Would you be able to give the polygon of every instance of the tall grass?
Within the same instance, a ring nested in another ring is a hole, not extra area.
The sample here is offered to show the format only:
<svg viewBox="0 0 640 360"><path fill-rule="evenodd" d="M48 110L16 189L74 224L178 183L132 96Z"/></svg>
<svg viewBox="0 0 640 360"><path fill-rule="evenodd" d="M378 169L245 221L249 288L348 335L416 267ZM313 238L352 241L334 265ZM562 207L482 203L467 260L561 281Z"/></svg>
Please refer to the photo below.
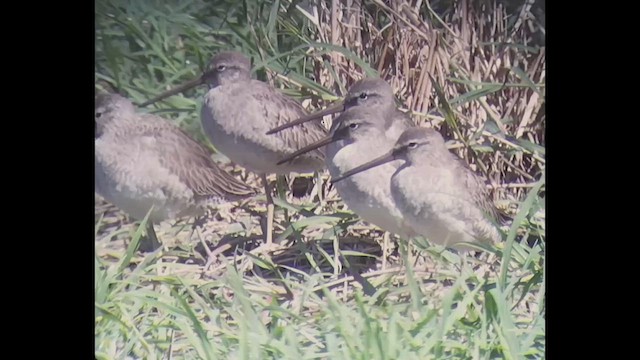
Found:
<svg viewBox="0 0 640 360"><path fill-rule="evenodd" d="M545 342L544 109L545 75L544 27L539 4L512 7L508 1L327 1L314 4L304 1L104 1L96 1L96 83L108 82L137 103L198 74L216 51L236 49L252 57L256 77L271 83L312 109L340 96L357 78L379 74L393 85L402 108L411 112L417 124L439 128L459 155L491 180L496 204L515 216L513 226L505 229L505 242L477 257L459 258L456 254L423 241L395 242L389 253L381 253L382 232L351 214L332 188L326 188L325 201L320 205L314 194L301 198L279 199L275 225L279 240L290 243L283 251L268 256L252 252L261 231L257 214L265 209L261 200L221 208L204 228L192 234L184 221L165 223L158 232L165 249L144 256L133 251L143 229L97 198L96 203L95 318L96 357L100 359L128 358L243 359L328 359L543 358ZM199 128L199 99L206 89L170 97L150 109L185 129L204 144L209 144ZM227 243L211 266L205 270L206 250ZM218 158L227 169L251 183L256 177Z"/></svg>

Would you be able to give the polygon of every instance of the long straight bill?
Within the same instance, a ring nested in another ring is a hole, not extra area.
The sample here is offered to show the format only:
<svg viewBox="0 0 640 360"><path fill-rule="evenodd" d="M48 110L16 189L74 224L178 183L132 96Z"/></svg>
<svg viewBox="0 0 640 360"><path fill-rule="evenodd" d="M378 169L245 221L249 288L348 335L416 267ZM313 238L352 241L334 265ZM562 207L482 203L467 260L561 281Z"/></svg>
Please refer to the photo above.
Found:
<svg viewBox="0 0 640 360"><path fill-rule="evenodd" d="M337 112L342 112L345 108L344 103L345 102L341 101L334 105L330 106L323 110L307 115L295 120L272 129L265 133L268 135L273 134L288 128L316 119L321 118L327 115L333 114Z"/></svg>
<svg viewBox="0 0 640 360"><path fill-rule="evenodd" d="M328 136L318 141L300 149L289 155L281 159L277 164L278 165L285 163L294 159L298 156L327 145L335 141L332 136Z"/></svg>
<svg viewBox="0 0 640 360"><path fill-rule="evenodd" d="M138 105L141 107L144 107L148 105L159 101L171 96L182 92L197 86L204 84L204 76L200 76L196 78L180 85L157 96Z"/></svg>
<svg viewBox="0 0 640 360"><path fill-rule="evenodd" d="M343 173L342 175L332 179L332 183L338 182L348 177L367 170L376 166L378 166L394 160L396 159L392 150L390 152L368 162L354 168Z"/></svg>

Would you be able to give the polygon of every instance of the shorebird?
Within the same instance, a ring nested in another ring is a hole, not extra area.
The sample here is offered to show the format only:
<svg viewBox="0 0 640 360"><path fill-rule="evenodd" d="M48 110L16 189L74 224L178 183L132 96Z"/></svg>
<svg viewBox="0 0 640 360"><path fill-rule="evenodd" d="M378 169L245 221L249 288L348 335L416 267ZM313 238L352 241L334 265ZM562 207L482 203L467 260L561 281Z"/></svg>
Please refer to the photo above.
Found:
<svg viewBox="0 0 640 360"><path fill-rule="evenodd" d="M216 149L225 155L233 162L261 175L267 198L267 228L266 243L271 246L274 207L267 179L266 174L310 173L324 169L324 153L320 150L315 150L297 158L289 163L277 165L279 159L325 136L328 131L318 122L303 125L295 129L288 129L275 136L266 135L267 130L308 114L300 103L286 96L276 89L263 82L250 78L251 63L249 59L239 52L222 52L213 57L206 71L199 77L140 105L144 106L199 85L208 84L210 89L204 97L204 102L201 112L202 125L205 133Z"/></svg>
<svg viewBox="0 0 640 360"><path fill-rule="evenodd" d="M345 111L352 108L366 108L377 113L384 118L390 120L390 125L385 131L387 137L395 141L406 128L414 126L413 122L407 114L397 109L392 88L387 82L379 78L363 78L352 85L344 99L322 110L300 118L269 130L266 134L274 134L294 126L302 124L315 119L321 119L323 116Z"/></svg>
<svg viewBox="0 0 640 360"><path fill-rule="evenodd" d="M385 118L379 111L360 106L350 108L345 111L334 121L329 135L315 143L301 149L289 156L281 159L280 163L286 163L297 156L326 145L326 165L332 177L338 177L358 165L373 159L388 152L394 145L397 138L389 138L389 128L409 128L411 124L395 118ZM389 188L390 178L403 161L389 162L370 171L354 175L335 185L336 189L347 206L364 220L374 224L389 232L394 233L406 238L414 234L404 221L402 214L396 205Z"/></svg>
<svg viewBox="0 0 640 360"><path fill-rule="evenodd" d="M256 194L256 189L245 184L223 170L210 158L211 151L191 138L179 128L156 115L137 113L133 103L119 94L101 94L96 97L95 112L95 192L137 220L142 220L151 209L147 225L147 233L153 250L160 246L152 224L168 219L199 215L206 206L241 200Z"/></svg>
<svg viewBox="0 0 640 360"><path fill-rule="evenodd" d="M425 237L434 243L465 252L469 248L464 244L477 242L494 243L501 241L501 236L494 224L498 217L495 207L491 204L484 180L472 171L457 157L446 148L444 140L438 132L433 129L414 127L404 131L397 141L393 149L385 154L352 169L333 179L333 183L337 184L348 178L379 166L400 160L402 164L391 177L390 186L391 194L402 214L404 219L417 234Z"/></svg>

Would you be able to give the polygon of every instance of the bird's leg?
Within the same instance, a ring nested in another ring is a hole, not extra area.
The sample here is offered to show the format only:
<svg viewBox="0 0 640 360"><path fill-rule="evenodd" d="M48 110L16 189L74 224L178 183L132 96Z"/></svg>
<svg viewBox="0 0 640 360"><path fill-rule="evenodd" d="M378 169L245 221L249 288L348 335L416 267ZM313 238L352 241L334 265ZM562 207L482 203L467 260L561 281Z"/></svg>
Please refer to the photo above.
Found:
<svg viewBox="0 0 640 360"><path fill-rule="evenodd" d="M407 241L407 250L412 266L416 266L419 259L420 253L418 249L420 249L411 241ZM415 247L415 252L414 250Z"/></svg>
<svg viewBox="0 0 640 360"><path fill-rule="evenodd" d="M272 245L273 228L274 208L274 204L266 174L261 174L262 180L264 185L267 203L267 220L266 229L267 227L266 233L265 240L268 247Z"/></svg>
<svg viewBox="0 0 640 360"><path fill-rule="evenodd" d="M198 237L200 242L203 247L203 248L207 254L207 261L203 267L203 271L206 272L209 267L216 259L215 255L212 252L209 248L202 234L199 229L198 230L196 226L194 226L192 231L192 235L194 231L197 232Z"/></svg>
<svg viewBox="0 0 640 360"><path fill-rule="evenodd" d="M146 225L146 236L142 238L139 247L140 250L144 252L149 252L154 251L162 246L161 245L157 238L154 228L152 223L148 221Z"/></svg>
<svg viewBox="0 0 640 360"><path fill-rule="evenodd" d="M320 172L315 170L314 175L315 179L316 177L316 182L317 192L319 200L320 205L320 209L324 209L324 199L322 178Z"/></svg>
<svg viewBox="0 0 640 360"><path fill-rule="evenodd" d="M203 228L206 223L208 219L207 219L210 214L206 211L205 211L203 215L199 216L194 216L193 224L192 224L191 228L191 232L189 236L189 238L190 242L194 234L197 230L202 244L207 252L208 253L210 252L204 241L200 232L201 231L198 231L198 227L199 227ZM215 214L212 215L215 216Z"/></svg>
<svg viewBox="0 0 640 360"><path fill-rule="evenodd" d="M276 193L279 199L283 201L283 202L287 202L287 195L286 191L290 188L286 178L284 175L277 175L276 178ZM287 222L289 221L288 211L285 207L284 210L284 215Z"/></svg>
<svg viewBox="0 0 640 360"><path fill-rule="evenodd" d="M389 241L390 233L387 231L385 231L383 236L382 257L382 270L386 270L387 260L387 254L389 246Z"/></svg>
<svg viewBox="0 0 640 360"><path fill-rule="evenodd" d="M472 263L470 263L470 258L474 258L472 257L474 256L469 254L470 250L468 249L461 249L463 250L457 252L460 257L460 265L459 263L461 276L464 275L465 270L468 269L468 271L472 273L474 272L473 268L474 268Z"/></svg>
<svg viewBox="0 0 640 360"><path fill-rule="evenodd" d="M279 199L286 201L287 197L286 191L288 187L288 185L287 180L284 175L277 175L276 178L276 194Z"/></svg>

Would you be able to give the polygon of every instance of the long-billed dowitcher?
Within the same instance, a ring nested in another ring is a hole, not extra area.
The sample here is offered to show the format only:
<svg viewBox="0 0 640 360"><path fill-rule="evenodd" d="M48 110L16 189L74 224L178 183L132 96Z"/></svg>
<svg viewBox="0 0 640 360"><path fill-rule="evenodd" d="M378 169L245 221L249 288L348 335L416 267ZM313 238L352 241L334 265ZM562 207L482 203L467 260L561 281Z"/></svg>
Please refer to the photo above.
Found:
<svg viewBox="0 0 640 360"><path fill-rule="evenodd" d="M231 160L249 170L260 174L264 183L268 207L266 244L270 245L272 241L273 211L273 201L265 174L309 173L320 170L324 167L324 154L320 148L285 164L278 164L279 159L292 153L298 149L318 140L326 135L327 131L319 122L308 123L296 128L283 131L276 135L265 135L269 129L299 118L307 114L301 104L267 84L250 77L251 62L247 57L237 52L222 52L213 57L204 73L199 77L142 104L146 105L201 84L208 84L210 89L204 97L204 102L201 112L202 125L205 133L214 146Z"/></svg>
<svg viewBox="0 0 640 360"><path fill-rule="evenodd" d="M460 250L468 250L464 243L482 242L488 243L501 241L501 235L493 223L498 220L497 211L489 199L485 181L468 168L465 163L448 150L440 133L432 129L415 127L405 130L391 150L385 154L352 169L333 179L336 184L350 177L381 165L400 160L402 164L391 177L390 186L391 193L404 219L417 234L425 237L434 243Z"/></svg>
<svg viewBox="0 0 640 360"><path fill-rule="evenodd" d="M191 138L179 128L156 115L137 113L131 101L117 94L101 94L96 97L95 112L95 191L107 200L137 220L142 220L151 209L146 230L153 250L160 246L152 224L168 219L197 215L207 206L244 199L256 194L256 190L240 181L220 168L210 157L211 151Z"/></svg>

